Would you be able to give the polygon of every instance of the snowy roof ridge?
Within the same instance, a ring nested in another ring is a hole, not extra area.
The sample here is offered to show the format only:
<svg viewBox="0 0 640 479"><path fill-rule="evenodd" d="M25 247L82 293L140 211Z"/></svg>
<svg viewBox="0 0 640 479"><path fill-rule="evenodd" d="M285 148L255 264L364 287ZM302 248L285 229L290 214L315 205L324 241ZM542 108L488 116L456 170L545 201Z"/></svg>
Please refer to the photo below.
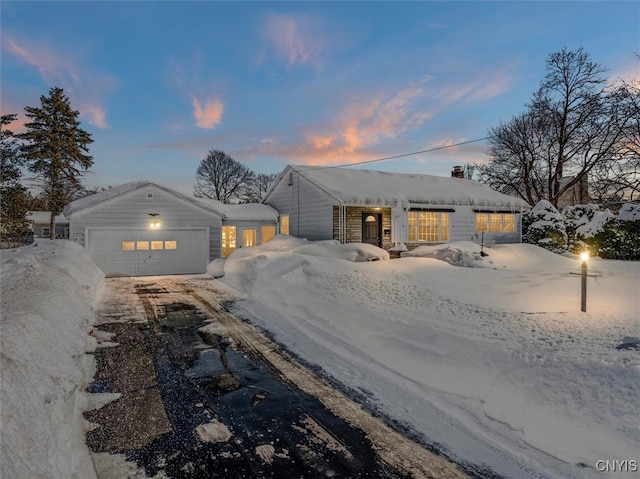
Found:
<svg viewBox="0 0 640 479"><path fill-rule="evenodd" d="M71 202L64 207L63 214L67 217L75 212L91 207L140 188L151 185L163 190L181 199L185 200L215 213L224 217L224 212L213 208L212 205L208 205L200 201L196 198L192 198L185 195L172 189L149 180L138 180L113 187L97 193Z"/></svg>
<svg viewBox="0 0 640 479"><path fill-rule="evenodd" d="M341 202L346 205L407 206L420 204L486 206L516 208L528 207L522 199L500 193L487 186L472 180L439 176L417 173L402 173L363 169L347 169L343 167L321 167L289 165L289 169L296 172Z"/></svg>
<svg viewBox="0 0 640 479"><path fill-rule="evenodd" d="M47 223L50 221L51 211L29 211L26 217L29 220L35 223ZM55 218L56 224L60 225L68 222L67 218L62 215L56 215Z"/></svg>
<svg viewBox="0 0 640 479"><path fill-rule="evenodd" d="M68 204L62 213L67 217L75 212L97 205L116 197L146 186L151 185L161 189L177 197L221 216L225 219L236 220L262 220L275 221L278 217L277 211L270 206L263 204L225 204L214 199L190 197L165 186L159 184L148 180L139 180L116 186L87 197L76 200Z"/></svg>

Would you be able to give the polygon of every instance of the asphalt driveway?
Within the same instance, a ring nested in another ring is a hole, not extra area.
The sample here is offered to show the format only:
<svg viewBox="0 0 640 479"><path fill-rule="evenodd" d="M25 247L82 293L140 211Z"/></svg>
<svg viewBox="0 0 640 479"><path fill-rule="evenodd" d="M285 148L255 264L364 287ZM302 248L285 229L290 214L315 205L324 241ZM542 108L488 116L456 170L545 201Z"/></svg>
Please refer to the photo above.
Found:
<svg viewBox="0 0 640 479"><path fill-rule="evenodd" d="M226 312L222 304L236 299L222 284L206 276L107 278L95 334L104 343L95 353L97 370L89 390L97 393L118 393L120 398L86 414L87 419L98 426L87 433L87 444L100 460L95 462L100 479L115 479L119 473L104 456L121 455L138 469L137 477L150 476L176 478L306 478L345 477L354 478L465 477L459 468L408 439L364 410L353 400L316 375L247 323Z"/></svg>

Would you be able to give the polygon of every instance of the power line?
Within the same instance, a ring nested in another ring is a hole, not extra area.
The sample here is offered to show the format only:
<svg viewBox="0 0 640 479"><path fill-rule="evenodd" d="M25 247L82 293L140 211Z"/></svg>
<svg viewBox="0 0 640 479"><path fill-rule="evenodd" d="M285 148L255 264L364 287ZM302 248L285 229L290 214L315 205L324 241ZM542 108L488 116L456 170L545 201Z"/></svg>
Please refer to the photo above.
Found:
<svg viewBox="0 0 640 479"><path fill-rule="evenodd" d="M489 139L489 137L485 137L483 138L475 139L449 145L434 147L428 149L381 158L350 163L340 165L336 165L316 167L309 167L309 169L322 169L346 167L372 163L377 162L386 161L399 158L437 151L482 141Z"/></svg>

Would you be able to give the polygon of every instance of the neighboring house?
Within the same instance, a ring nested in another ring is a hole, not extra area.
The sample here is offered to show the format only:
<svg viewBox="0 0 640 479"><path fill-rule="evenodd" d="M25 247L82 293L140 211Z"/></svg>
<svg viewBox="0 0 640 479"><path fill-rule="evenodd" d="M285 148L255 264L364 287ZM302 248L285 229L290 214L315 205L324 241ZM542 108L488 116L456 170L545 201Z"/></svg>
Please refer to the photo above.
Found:
<svg viewBox="0 0 640 479"><path fill-rule="evenodd" d="M388 249L403 243L409 250L420 245L479 239L483 233L486 244L521 242L521 212L529 207L524 201L495 191L485 185L458 177L442 177L420 174L409 174L327 167L287 166L265 195L263 202L279 211L280 217L280 233L316 240L336 239L342 243L357 242L369 243Z"/></svg>
<svg viewBox="0 0 640 479"><path fill-rule="evenodd" d="M50 227L51 213L46 211L35 211L28 213L27 218L30 222L30 226L35 235L42 238L50 238ZM69 221L64 215L55 215L55 236L58 238L69 238Z"/></svg>
<svg viewBox="0 0 640 479"><path fill-rule="evenodd" d="M564 207L569 206L583 205L590 204L592 201L588 193L588 179L587 175L584 175L581 180L566 191L558 198L558 210L561 211ZM562 178L561 187L563 187L569 182L574 180L574 176Z"/></svg>
<svg viewBox="0 0 640 479"><path fill-rule="evenodd" d="M204 273L209 261L228 255L236 247L259 244L272 238L276 228L277 212L267 205L226 205L213 200L203 200L187 196L168 188L149 181L139 181L120 185L70 203L64 210L64 214L69 220L69 238L85 246L91 258L106 274L145 275Z"/></svg>

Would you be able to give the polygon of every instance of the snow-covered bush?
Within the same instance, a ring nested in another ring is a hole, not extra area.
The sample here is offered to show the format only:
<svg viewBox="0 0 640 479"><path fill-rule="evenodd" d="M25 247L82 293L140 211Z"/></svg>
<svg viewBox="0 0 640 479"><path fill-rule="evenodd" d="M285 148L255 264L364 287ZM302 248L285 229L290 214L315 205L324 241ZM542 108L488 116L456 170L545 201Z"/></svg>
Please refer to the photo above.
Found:
<svg viewBox="0 0 640 479"><path fill-rule="evenodd" d="M606 224L615 217L608 209L601 211L599 205L594 204L584 205L568 206L564 208L562 213L568 238L568 250L574 253L579 253L587 249L592 255L597 256L603 245L603 233Z"/></svg>
<svg viewBox="0 0 640 479"><path fill-rule="evenodd" d="M599 252L600 257L611 259L640 260L640 205L634 204L625 204L620 210L618 216L605 224L602 234L602 245Z"/></svg>
<svg viewBox="0 0 640 479"><path fill-rule="evenodd" d="M561 253L567 250L567 234L564 222L563 217L553 205L548 200L542 200L535 205L531 211L523 214L523 242L537 245L556 253Z"/></svg>

